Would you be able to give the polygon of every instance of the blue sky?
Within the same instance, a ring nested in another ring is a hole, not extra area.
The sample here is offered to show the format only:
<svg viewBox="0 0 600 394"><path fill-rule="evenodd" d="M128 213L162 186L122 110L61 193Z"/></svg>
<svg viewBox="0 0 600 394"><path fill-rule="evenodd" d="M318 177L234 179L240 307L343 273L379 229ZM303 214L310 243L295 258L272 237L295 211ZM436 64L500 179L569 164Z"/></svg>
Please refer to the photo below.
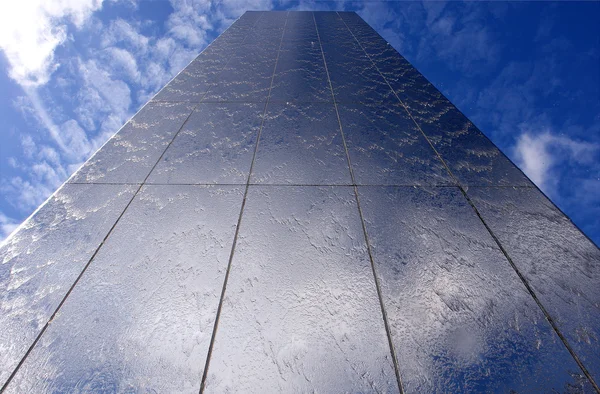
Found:
<svg viewBox="0 0 600 394"><path fill-rule="evenodd" d="M0 240L9 234L157 91L246 9L355 10L396 48L498 145L587 235L600 245L600 23L600 2L335 2L247 0L211 1L28 0L0 4L0 118Z"/></svg>

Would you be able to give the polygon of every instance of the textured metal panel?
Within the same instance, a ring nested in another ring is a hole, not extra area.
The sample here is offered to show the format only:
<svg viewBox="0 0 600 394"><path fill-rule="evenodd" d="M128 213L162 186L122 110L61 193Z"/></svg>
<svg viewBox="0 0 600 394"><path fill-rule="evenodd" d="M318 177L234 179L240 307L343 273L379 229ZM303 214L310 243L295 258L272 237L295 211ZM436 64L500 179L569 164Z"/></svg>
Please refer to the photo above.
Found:
<svg viewBox="0 0 600 394"><path fill-rule="evenodd" d="M588 239L536 189L522 188L471 188L467 191L483 218L497 237L517 267L531 285L537 296L595 379L600 381L600 250Z"/></svg>
<svg viewBox="0 0 600 394"><path fill-rule="evenodd" d="M200 54L76 173L68 183L0 249L0 377L8 392L256 392L398 392L416 393L441 392L594 392L592 378L600 375L600 253L462 113L354 12L247 12Z"/></svg>
<svg viewBox="0 0 600 394"><path fill-rule="evenodd" d="M282 187L258 187L251 187L240 233L209 370L205 392L234 392L255 393L278 392L397 392L397 385L356 204L352 188Z"/></svg>
<svg viewBox="0 0 600 394"><path fill-rule="evenodd" d="M288 102L292 101L303 102L333 102L330 86L328 82L321 49L317 40L313 41L305 40L294 40L283 42L280 50L269 102ZM316 37L316 31L313 23L313 30Z"/></svg>
<svg viewBox="0 0 600 394"><path fill-rule="evenodd" d="M241 49L237 51L224 69L217 82L215 82L205 97L203 101L212 101L265 102L267 98L277 56L277 52L283 31L279 31L279 39L261 42L249 42Z"/></svg>
<svg viewBox="0 0 600 394"><path fill-rule="evenodd" d="M145 186L137 196L92 264L13 381L7 393L36 392L180 392L197 393L212 333L215 316L242 198L244 188L228 186Z"/></svg>
<svg viewBox="0 0 600 394"><path fill-rule="evenodd" d="M142 183L192 111L194 105L186 103L164 103L150 102L116 134L80 169L75 173L69 182L100 183Z"/></svg>
<svg viewBox="0 0 600 394"><path fill-rule="evenodd" d="M500 185L525 186L533 186L529 180L462 114L431 84L413 67L366 24L350 13L343 13L342 18L350 24L348 28L353 32L355 38L389 85L393 88L399 99L447 164L452 172L463 185L474 186Z"/></svg>
<svg viewBox="0 0 600 394"><path fill-rule="evenodd" d="M124 185L66 185L41 208L23 226L0 250L0 387L4 384L64 298L134 194L136 187Z"/></svg>
<svg viewBox="0 0 600 394"><path fill-rule="evenodd" d="M402 106L389 104L385 105L339 104L338 108L341 121L348 148L356 183L360 185L441 185L452 184L453 182L443 164L409 117Z"/></svg>
<svg viewBox="0 0 600 394"><path fill-rule="evenodd" d="M345 184L351 184L350 173L335 110L334 105L329 103L304 104L269 104L268 109L260 139L252 175L251 182L265 184L306 184L310 185Z"/></svg>
<svg viewBox="0 0 600 394"><path fill-rule="evenodd" d="M380 281L405 390L409 393L454 392L545 392L566 390L569 385L585 389L585 379L575 363L532 298L458 188L359 187L359 194L371 246Z"/></svg>
<svg viewBox="0 0 600 394"><path fill-rule="evenodd" d="M346 45L352 42L353 40L352 34L348 30L340 17L335 12L314 12L314 18L319 32L320 40L323 42L337 43L341 45Z"/></svg>
<svg viewBox="0 0 600 394"><path fill-rule="evenodd" d="M340 103L347 102L379 103L384 102L397 102L392 90L385 81L357 43L352 41L337 42L332 41L330 42L322 42L322 46L328 70L336 101Z"/></svg>
<svg viewBox="0 0 600 394"><path fill-rule="evenodd" d="M245 183L248 177L257 137L261 124L264 105L251 103L206 103L200 105L191 116L189 120L170 146L148 179L148 183L195 184L207 183L228 184Z"/></svg>
<svg viewBox="0 0 600 394"><path fill-rule="evenodd" d="M233 43L225 42L213 43L207 48L179 74L156 95L153 100L162 101L176 101L199 102L209 89L210 85L218 77L234 51L239 50L242 44L242 40L231 42ZM239 35L244 39L245 35Z"/></svg>
<svg viewBox="0 0 600 394"><path fill-rule="evenodd" d="M312 12L292 12L288 15L285 32L283 36L283 42L294 41L304 41L305 43L309 43L313 42L318 43L318 39L314 20Z"/></svg>

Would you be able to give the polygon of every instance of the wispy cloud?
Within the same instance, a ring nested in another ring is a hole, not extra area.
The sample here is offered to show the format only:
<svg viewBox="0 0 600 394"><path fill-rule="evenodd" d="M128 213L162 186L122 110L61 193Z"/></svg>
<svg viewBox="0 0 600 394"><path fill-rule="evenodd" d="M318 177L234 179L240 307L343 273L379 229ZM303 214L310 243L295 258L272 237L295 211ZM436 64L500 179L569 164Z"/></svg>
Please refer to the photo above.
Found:
<svg viewBox="0 0 600 394"><path fill-rule="evenodd" d="M0 6L0 47L6 55L10 66L9 76L22 86L38 86L47 83L51 75L59 65L54 58L54 50L67 39L68 24L70 23L77 28L81 27L91 14L102 6L102 0L60 0L56 1L34 0L25 1L3 1Z"/></svg>
<svg viewBox="0 0 600 394"><path fill-rule="evenodd" d="M519 166L535 184L551 196L556 196L556 188L562 177L561 168L573 163L584 166L591 166L596 163L600 148L599 144L575 140L565 136L558 135L546 130L536 134L530 131L523 132L517 140L514 150L514 156Z"/></svg>
<svg viewBox="0 0 600 394"><path fill-rule="evenodd" d="M406 57L418 63L435 61L442 62L451 69L473 74L487 72L498 62L499 45L492 32L485 23L488 10L480 6L473 6L463 3L443 2L411 2L396 6L384 2L365 5L359 12L362 17L377 30L397 49Z"/></svg>
<svg viewBox="0 0 600 394"><path fill-rule="evenodd" d="M136 110L188 63L217 35L248 9L272 9L276 4L271 0L171 0L172 13L161 21L112 18L97 13L106 3L101 0L30 0L22 2L7 1L0 3L0 48L5 53L10 77L24 88L24 93L14 104L32 128L21 136L21 154L12 159L10 178L4 175L0 182L5 199L21 209L24 217L41 202L124 123ZM556 54L573 44L561 37L550 40L556 25L551 9L534 32L543 56L536 62L509 58L504 64L498 64L499 53L504 49L490 21L502 19L513 6L500 3L413 2L397 3L374 2L363 5L352 2L331 3L304 0L290 3L299 9L357 9L359 14L418 67L426 72L432 63L443 68L443 74L454 73L456 95L449 95L453 102L471 104L482 117L473 119L502 147L507 150L533 180L550 194L559 195L557 180L567 172L558 170L566 166L588 169L577 181L582 185L590 179L589 170L594 166L581 163L584 157L597 155L597 141L579 132L580 138L564 136L557 131L563 126L536 110L541 99L566 95L568 85ZM485 84L472 84L473 76L486 71L495 78L485 78ZM81 38L90 45L74 45ZM536 127L520 127L525 123Z"/></svg>
<svg viewBox="0 0 600 394"><path fill-rule="evenodd" d="M0 213L0 242L9 235L19 226L19 222L18 221L7 216L1 212Z"/></svg>
<svg viewBox="0 0 600 394"><path fill-rule="evenodd" d="M21 137L21 153L10 159L11 176L2 175L0 186L5 202L26 216L48 197L74 171L115 132L119 129L132 114L186 65L217 35L248 9L272 9L272 0L193 1L171 0L172 12L161 20L103 19L95 12L103 7L103 0L32 0L24 2L3 2L0 6L0 48L5 54L8 61L7 75L23 88L23 94L14 101L14 109L21 113L31 129ZM79 38L88 43L84 46L73 45ZM6 218L7 226L13 222Z"/></svg>

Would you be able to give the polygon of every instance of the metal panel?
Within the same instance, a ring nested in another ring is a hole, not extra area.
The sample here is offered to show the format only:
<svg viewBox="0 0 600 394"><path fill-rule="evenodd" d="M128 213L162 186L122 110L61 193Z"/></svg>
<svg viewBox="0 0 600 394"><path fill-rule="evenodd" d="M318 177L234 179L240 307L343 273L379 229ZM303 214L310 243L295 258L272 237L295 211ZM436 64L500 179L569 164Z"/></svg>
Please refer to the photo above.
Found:
<svg viewBox="0 0 600 394"><path fill-rule="evenodd" d="M267 113L260 139L252 175L251 182L265 184L351 184L351 179L344 146L333 104L321 103L311 104L303 103L301 104L269 104Z"/></svg>
<svg viewBox="0 0 600 394"><path fill-rule="evenodd" d="M98 183L141 183L148 175L166 148L192 111L194 105L187 103L164 103L150 102L116 134L90 159L71 177L70 182Z"/></svg>
<svg viewBox="0 0 600 394"><path fill-rule="evenodd" d="M269 102L288 102L292 101L305 102L332 102L333 100L324 64L321 48L318 41L299 41L294 40L283 42L280 50ZM316 34L313 23L313 30Z"/></svg>
<svg viewBox="0 0 600 394"><path fill-rule="evenodd" d="M513 164L476 127L449 102L443 97L436 101L424 97L413 91L410 99L403 100L409 111L454 174L463 185L468 186L534 186L514 164Z"/></svg>
<svg viewBox="0 0 600 394"><path fill-rule="evenodd" d="M408 116L404 108L398 105L382 105L372 106L361 104L339 104L338 108L342 126L346 140L356 183L360 185L432 185L453 183L447 171L433 150Z"/></svg>
<svg viewBox="0 0 600 394"><path fill-rule="evenodd" d="M318 39L314 20L312 12L291 12L288 16L286 24L286 28L283 37L283 42L292 41L302 41L306 43L314 42L318 44Z"/></svg>
<svg viewBox="0 0 600 394"><path fill-rule="evenodd" d="M130 207L28 359L23 365L8 388L7 393L41 392L198 392L205 360L212 333L215 316L243 194L243 187L169 186L145 186Z"/></svg>
<svg viewBox="0 0 600 394"><path fill-rule="evenodd" d="M588 239L549 201L537 189L523 188L469 188L468 193L485 221L498 238L512 260L530 284L540 300L596 381L600 379L600 250Z"/></svg>
<svg viewBox="0 0 600 394"><path fill-rule="evenodd" d="M137 187L124 185L67 185L63 187L22 226L20 230L3 245L0 251L0 388L4 384L57 308L132 197Z"/></svg>
<svg viewBox="0 0 600 394"><path fill-rule="evenodd" d="M350 41L344 41L342 42L322 42L322 46L329 74L336 100L338 103L345 102L361 102L365 103L398 102L389 86L378 72L371 62L357 43Z"/></svg>
<svg viewBox="0 0 600 394"><path fill-rule="evenodd" d="M206 392L399 392L398 372L407 393L450 392L594 392L582 369L600 375L600 253L460 111L354 12L247 12L220 36L92 157L44 207L0 251L0 380L15 374L6 392L198 392L204 375ZM482 216L478 216L463 194L465 189ZM135 199L127 206L139 185L148 179ZM353 188L349 162L358 188Z"/></svg>
<svg viewBox="0 0 600 394"><path fill-rule="evenodd" d="M386 42L367 27L357 22L348 27L353 31L361 33L357 36L361 45L379 71L394 90L402 104L406 106L410 114L438 151L453 173L463 185L474 186L500 185L525 186L533 186L517 167L513 164L463 115L430 83ZM354 19L344 13L343 18L349 20Z"/></svg>
<svg viewBox="0 0 600 394"><path fill-rule="evenodd" d="M234 45L227 45L223 42L218 45L209 47L204 51L179 74L156 95L153 100L164 101L178 101L199 102L208 90L211 83L218 77L231 56L231 49L238 47L242 44Z"/></svg>
<svg viewBox="0 0 600 394"><path fill-rule="evenodd" d="M288 15L288 11L271 11L269 12L263 12L260 21L257 22L254 28L255 30L259 30L279 29L283 30Z"/></svg>
<svg viewBox="0 0 600 394"><path fill-rule="evenodd" d="M397 384L360 221L353 192L349 187L258 187L250 188L209 368L205 392L232 392L255 393L278 392L398 392Z"/></svg>
<svg viewBox="0 0 600 394"><path fill-rule="evenodd" d="M365 216L367 230L377 269L405 391L409 393L454 392L535 392L566 391L572 385L571 389L590 389L580 370L532 298L460 191L453 187L424 189L409 187L359 187L360 203Z"/></svg>
<svg viewBox="0 0 600 394"><path fill-rule="evenodd" d="M264 108L264 104L242 103L206 103L199 106L170 146L148 179L148 183L174 183L193 184L204 183L237 184L246 182L255 148L257 135L261 125Z"/></svg>
<svg viewBox="0 0 600 394"><path fill-rule="evenodd" d="M319 32L320 40L323 42L328 42L341 44L348 44L352 42L353 38L343 21L335 12L314 12L314 18Z"/></svg>
<svg viewBox="0 0 600 394"><path fill-rule="evenodd" d="M275 42L258 44L250 42L236 53L225 68L217 81L213 85L205 97L204 101L216 101L225 102L229 101L246 102L265 102L267 98L277 57L277 51L279 46L282 30L279 34L279 41Z"/></svg>

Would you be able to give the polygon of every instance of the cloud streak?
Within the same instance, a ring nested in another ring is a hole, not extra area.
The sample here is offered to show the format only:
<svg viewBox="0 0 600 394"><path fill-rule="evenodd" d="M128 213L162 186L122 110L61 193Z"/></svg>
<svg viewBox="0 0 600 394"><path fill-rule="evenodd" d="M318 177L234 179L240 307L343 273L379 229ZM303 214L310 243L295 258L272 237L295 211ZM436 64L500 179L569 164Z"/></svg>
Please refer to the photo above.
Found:
<svg viewBox="0 0 600 394"><path fill-rule="evenodd" d="M0 6L0 48L6 56L9 77L22 87L24 94L13 101L13 108L19 112L30 130L21 137L21 153L7 159L11 169L10 177L3 173L0 183L4 201L26 217L55 190L95 151L131 117L133 113L185 66L217 35L248 9L272 9L273 3L269 0L204 1L171 0L172 12L168 15L159 15L157 20L107 19L96 12L103 8L103 0L32 0L24 2L3 2ZM0 240L17 221L0 212L2 216ZM75 46L76 42L86 42L85 46Z"/></svg>
<svg viewBox="0 0 600 394"><path fill-rule="evenodd" d="M514 150L514 155L519 166L536 185L551 196L556 196L557 186L561 177L558 167L564 167L569 164L573 163L585 166L594 165L600 151L600 147L598 144L574 140L568 137L557 135L547 131L536 134L530 131L526 131L518 137Z"/></svg>
<svg viewBox="0 0 600 394"><path fill-rule="evenodd" d="M441 2L375 3L361 4L349 2L332 3L308 1L275 3L270 0L241 0L223 1L201 0L171 0L172 12L155 20L115 17L109 13L97 12L120 1L84 0L24 1L0 3L0 48L6 55L9 77L23 87L24 94L13 103L27 121L28 131L19 137L21 152L10 158L11 175L2 174L0 185L5 201L26 216L115 132L140 106L146 102L209 43L247 9L267 9L289 5L296 9L354 9L386 39L427 75L452 77L433 81L458 106L475 108L469 115L500 147L504 149L547 194L558 197L565 193L561 185L566 176L565 168L589 171L569 180L593 189L595 184L588 173L598 167L588 157L598 155L598 142L589 132L570 137L566 120L560 122L536 108L545 106L540 103L553 97L565 97L572 101L587 102L577 97L567 97L569 85L558 52L568 49L569 41L564 38L551 39L556 25L552 10L545 14L532 40L543 55L534 60L507 57L494 21L500 21L513 8L520 12L519 5ZM524 123L536 127L521 127Z"/></svg>
<svg viewBox="0 0 600 394"><path fill-rule="evenodd" d="M0 48L4 51L10 65L9 76L21 85L29 87L42 85L48 82L52 74L59 65L54 58L54 50L66 41L69 22L79 29L93 12L101 8L103 0L57 0L53 1L37 0L5 1L0 6Z"/></svg>

